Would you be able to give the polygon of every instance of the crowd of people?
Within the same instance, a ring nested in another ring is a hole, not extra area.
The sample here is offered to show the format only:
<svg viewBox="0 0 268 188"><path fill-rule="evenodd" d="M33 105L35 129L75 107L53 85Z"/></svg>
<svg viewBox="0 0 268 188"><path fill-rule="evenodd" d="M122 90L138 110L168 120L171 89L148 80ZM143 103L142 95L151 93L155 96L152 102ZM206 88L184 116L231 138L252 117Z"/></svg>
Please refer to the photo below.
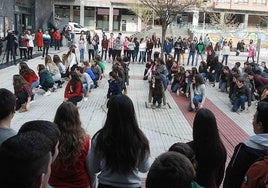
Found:
<svg viewBox="0 0 268 188"><path fill-rule="evenodd" d="M93 136L88 135L82 127L78 108L71 102L63 102L57 109L53 122L42 120L35 120L24 123L17 132L10 128L12 119L16 109L16 97L10 90L0 88L0 163L1 167L0 174L0 187L20 187L24 188L49 187L74 187L87 188L91 187L106 188L115 188L119 187L130 188L139 188L142 184L138 172L148 172L145 184L146 188L158 188L167 187L172 188L181 187L185 188L196 187L217 188L223 183L223 187L239 187L248 188L265 187L267 183L267 145L268 123L266 118L268 111L268 101L259 101L253 121L253 128L256 135L251 136L248 141L237 145L225 172L225 166L227 155L226 149L219 135L218 127L215 115L208 109L202 108L197 111L193 124L193 140L187 143L175 143L169 147L169 151L160 155L150 165L150 144L147 138L139 126L132 100L126 95L114 95L109 98L107 116L103 127Z"/></svg>
<svg viewBox="0 0 268 188"><path fill-rule="evenodd" d="M19 73L13 76L14 94L6 89L0 89L0 187L76 187L87 188L91 187L106 188L141 188L141 181L138 172L148 172L145 184L147 188L178 187L201 187L214 188L219 187L223 182L223 187L241 187L245 188L264 187L268 184L267 151L268 122L266 117L268 113L268 69L263 61L260 66L254 62L254 54L247 59L242 69L240 61L236 63L234 67L228 68L228 49L232 43L221 40L214 47L207 36L204 41L195 39L191 40L180 38L173 44L172 40L168 39L163 43L164 59L159 58L160 53L157 48L161 48L161 43L154 33L151 40L147 37L139 41L128 37L123 40L120 33L114 40L112 32L109 38L104 34L101 42L96 34L92 36L80 36L78 46L72 45L67 53L60 57L56 54L52 57L39 46L37 50L43 50L44 63L37 66L37 74L24 62L19 63ZM161 107L167 105L165 92L170 86L170 91L186 96L189 100L188 110L196 112L193 124L193 140L187 143L174 143L168 151L159 156L150 165L150 144L146 136L139 127L132 100L126 95L129 82L129 67L131 62L145 63L144 79L149 81L148 101L152 108ZM248 142L237 144L231 160L225 170L227 155L225 146L220 138L215 115L208 109L204 108L206 93L207 81L214 87L215 82L219 82L219 92L227 92L232 104L232 111L245 110L246 102L249 108L253 99L258 101L257 108L253 121L253 128L256 135L250 137ZM84 99L86 101L92 89L99 87L99 81L103 78L105 69L105 62L113 62L109 76L107 92L107 116L103 127L91 138L82 127L77 104ZM23 112L30 110L30 101L34 99L35 94L42 92L46 97L56 90L61 88L66 80L63 102L58 108L53 122L39 120L27 122L22 125L18 133L11 129L11 121L16 110ZM191 69L185 68L184 55L189 50L187 65L193 65ZM84 50L88 48L89 60L85 61ZM75 52L77 47L80 53L79 59ZM221 52L223 57L222 61L218 60ZM101 50L93 46L101 46ZM174 55L170 54L174 47ZM254 173L260 169L261 173Z"/></svg>

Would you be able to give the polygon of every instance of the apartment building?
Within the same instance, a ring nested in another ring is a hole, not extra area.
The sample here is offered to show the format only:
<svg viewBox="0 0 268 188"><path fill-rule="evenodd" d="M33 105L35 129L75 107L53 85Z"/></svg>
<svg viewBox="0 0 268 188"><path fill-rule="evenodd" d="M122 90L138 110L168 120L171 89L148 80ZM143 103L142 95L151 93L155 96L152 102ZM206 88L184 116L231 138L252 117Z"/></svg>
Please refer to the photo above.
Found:
<svg viewBox="0 0 268 188"><path fill-rule="evenodd" d="M262 27L266 27L267 29L268 23L267 25L268 19L268 0L215 0L211 2L207 2L206 6L212 10L220 13L223 18L223 14L229 13L233 14L236 16L237 22L240 22L244 28Z"/></svg>

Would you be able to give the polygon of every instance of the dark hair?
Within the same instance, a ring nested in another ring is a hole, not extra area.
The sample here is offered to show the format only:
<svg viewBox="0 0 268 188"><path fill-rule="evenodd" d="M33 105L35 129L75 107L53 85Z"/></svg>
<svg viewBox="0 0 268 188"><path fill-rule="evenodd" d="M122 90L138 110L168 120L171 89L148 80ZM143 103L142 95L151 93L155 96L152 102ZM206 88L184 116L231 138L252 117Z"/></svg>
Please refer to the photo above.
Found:
<svg viewBox="0 0 268 188"><path fill-rule="evenodd" d="M75 90L76 84L78 81L82 86L82 83L77 73L73 71L71 71L70 74L71 78L70 82L73 89L74 90Z"/></svg>
<svg viewBox="0 0 268 188"><path fill-rule="evenodd" d="M63 164L70 158L74 165L81 153L84 141L85 132L83 128L81 126L81 122L78 110L74 104L70 102L64 102L59 106L55 115L54 122L55 123L57 124L59 129L61 133L59 141L59 154L55 162L59 162Z"/></svg>
<svg viewBox="0 0 268 188"><path fill-rule="evenodd" d="M53 57L53 62L57 64L63 61L61 59L59 56L59 55L55 54Z"/></svg>
<svg viewBox="0 0 268 188"><path fill-rule="evenodd" d="M230 72L230 70L229 66L224 66L223 69L228 70L226 71Z"/></svg>
<svg viewBox="0 0 268 188"><path fill-rule="evenodd" d="M190 160L194 167L195 169L197 166L197 162L195 156L195 154L191 147L188 144L184 143L178 142L176 143L175 143L170 147L168 151L172 151L177 152L184 155Z"/></svg>
<svg viewBox="0 0 268 188"><path fill-rule="evenodd" d="M0 164L1 168L0 173L0 187L9 187L32 188L39 187L38 182L43 173L47 173L49 163L51 162L51 156L50 149L51 149L47 143L49 140L42 134L38 132L34 131L30 131L24 133L18 134L10 138L3 142L0 148Z"/></svg>
<svg viewBox="0 0 268 188"><path fill-rule="evenodd" d="M31 69L29 68L28 64L24 62L20 62L19 66L20 66L19 74L24 77L25 75L30 74L35 74L35 72Z"/></svg>
<svg viewBox="0 0 268 188"><path fill-rule="evenodd" d="M98 156L106 161L107 168L113 172L124 173L128 173L137 168L137 167L147 156L150 152L148 139L146 137L139 127L137 121L133 104L131 100L128 96L124 95L115 95L109 99L109 102L107 116L104 126L94 136L92 140L96 139L96 145L95 149Z"/></svg>
<svg viewBox="0 0 268 188"><path fill-rule="evenodd" d="M59 142L60 132L56 124L52 122L43 120L34 120L36 121L31 121L24 123L21 127L18 132L18 134L27 132L32 131L36 131L40 133L45 135L50 141L48 144L50 144L51 152L53 156L55 152L55 148L58 142Z"/></svg>
<svg viewBox="0 0 268 188"><path fill-rule="evenodd" d="M46 69L46 67L42 64L38 64L38 72L40 72Z"/></svg>
<svg viewBox="0 0 268 188"><path fill-rule="evenodd" d="M263 127L264 133L268 133L268 120L267 116L268 112L268 102L262 101L258 103L257 110L257 123L260 122L261 122Z"/></svg>
<svg viewBox="0 0 268 188"><path fill-rule="evenodd" d="M29 84L21 75L17 74L16 74L14 75L13 76L13 85L15 93L15 96L23 87L23 85L28 84Z"/></svg>
<svg viewBox="0 0 268 188"><path fill-rule="evenodd" d="M219 136L216 119L214 115L210 110L205 108L200 108L197 112L194 119L193 126L193 149L195 153L198 164L198 168L200 167L200 169L206 169L206 172L202 172L201 176L205 176L207 181L216 167L217 169L219 165L222 164L222 161L226 160L226 150ZM197 168L197 174L198 170Z"/></svg>
<svg viewBox="0 0 268 188"><path fill-rule="evenodd" d="M195 81L194 86L196 89L199 85L204 84L204 80L202 76L198 74L197 73L194 77Z"/></svg>
<svg viewBox="0 0 268 188"><path fill-rule="evenodd" d="M0 119L1 120L5 119L8 116L12 113L16 112L15 111L16 100L16 96L10 91L4 88L0 88Z"/></svg>
<svg viewBox="0 0 268 188"><path fill-rule="evenodd" d="M82 75L84 72L84 71L83 67L79 66L76 68Z"/></svg>
<svg viewBox="0 0 268 188"><path fill-rule="evenodd" d="M146 188L165 188L163 187L172 188L187 188L191 187L191 183L194 179L195 173L195 171L191 163L187 157L186 156L176 152L169 151L169 152L164 153L157 157L151 166L151 167L147 176L146 183Z"/></svg>

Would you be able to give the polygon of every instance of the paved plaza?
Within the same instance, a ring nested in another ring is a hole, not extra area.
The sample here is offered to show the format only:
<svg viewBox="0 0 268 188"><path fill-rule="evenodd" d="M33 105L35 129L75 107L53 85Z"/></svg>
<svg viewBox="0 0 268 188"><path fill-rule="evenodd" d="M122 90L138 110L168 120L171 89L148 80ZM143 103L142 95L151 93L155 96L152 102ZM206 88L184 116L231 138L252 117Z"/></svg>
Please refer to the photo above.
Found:
<svg viewBox="0 0 268 188"><path fill-rule="evenodd" d="M174 142L187 142L192 140L192 123L195 113L193 112L187 112L188 101L185 97L170 93L170 90L166 91L166 97L170 107L163 109L154 109L146 108L145 102L147 102L149 85L147 81L142 80L145 64L130 63L130 82L127 95L131 98L134 104L139 125L150 141L151 153L151 161L161 153L166 151ZM250 112L235 113L230 111L230 104L227 95L218 91L218 86L216 83L216 87L207 86L207 98L205 103L205 107L209 108L215 113L217 120L220 133L228 152L228 160L232 154L234 146L239 142L246 140L248 136L254 134L252 128L252 120L256 107L253 102ZM97 89L93 89L87 101L81 101L78 105L83 127L92 136L101 128L104 123L106 116L106 111L105 104L108 85L108 74L111 69L111 63L106 63L105 77L101 80L100 85ZM53 121L57 108L63 101L65 83L63 87L54 92L49 96L36 95L35 100L31 103L31 107L30 111L23 113L16 113L13 119L11 128L18 130L22 124L27 121L39 119ZM18 66L13 65L0 70L0 87L9 89L13 92L12 80L12 76L18 73ZM236 61L243 63L246 59L246 53L236 57L233 52L229 59L229 64L231 68ZM37 65L44 62L40 55L26 62L35 72ZM65 47L59 51L55 51L52 47L49 54L52 55L56 54L60 55L67 52L67 48ZM260 57L261 61L266 59L268 53L266 49L262 49Z"/></svg>

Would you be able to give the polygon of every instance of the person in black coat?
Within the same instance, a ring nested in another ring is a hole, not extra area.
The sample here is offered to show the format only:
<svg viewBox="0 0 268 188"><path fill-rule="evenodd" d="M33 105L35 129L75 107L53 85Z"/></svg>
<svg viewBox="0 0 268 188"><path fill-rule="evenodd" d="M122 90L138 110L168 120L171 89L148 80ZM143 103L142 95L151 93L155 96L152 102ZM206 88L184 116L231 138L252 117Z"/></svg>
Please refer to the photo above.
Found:
<svg viewBox="0 0 268 188"><path fill-rule="evenodd" d="M9 53L13 58L14 63L16 66L16 57L15 46L17 42L17 39L12 31L12 30L9 29L7 32L8 32L7 36L4 38L4 42L5 40L7 41L6 48L6 63L9 63Z"/></svg>

